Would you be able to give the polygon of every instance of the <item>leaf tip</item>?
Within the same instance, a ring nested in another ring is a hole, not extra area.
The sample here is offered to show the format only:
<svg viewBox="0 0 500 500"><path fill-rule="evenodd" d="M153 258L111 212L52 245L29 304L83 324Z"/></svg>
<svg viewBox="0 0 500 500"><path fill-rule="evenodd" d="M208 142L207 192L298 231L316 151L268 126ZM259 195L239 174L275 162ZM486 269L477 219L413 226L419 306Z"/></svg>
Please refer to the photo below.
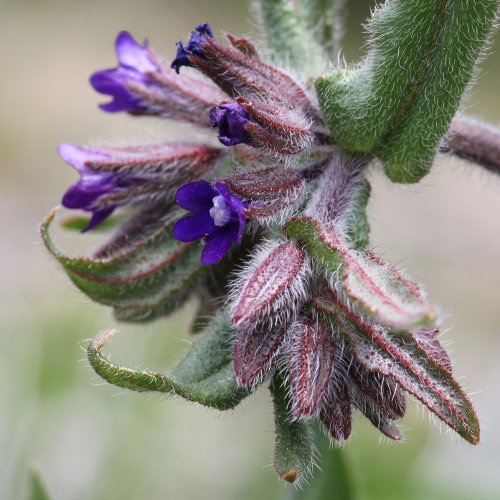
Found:
<svg viewBox="0 0 500 500"><path fill-rule="evenodd" d="M281 477L286 481L293 484L295 481L297 477L297 470L295 469L293 469L288 472L284 474L280 474Z"/></svg>
<svg viewBox="0 0 500 500"><path fill-rule="evenodd" d="M90 341L89 346L92 350L96 352L100 350L109 340L117 331L116 329L109 329L99 333Z"/></svg>

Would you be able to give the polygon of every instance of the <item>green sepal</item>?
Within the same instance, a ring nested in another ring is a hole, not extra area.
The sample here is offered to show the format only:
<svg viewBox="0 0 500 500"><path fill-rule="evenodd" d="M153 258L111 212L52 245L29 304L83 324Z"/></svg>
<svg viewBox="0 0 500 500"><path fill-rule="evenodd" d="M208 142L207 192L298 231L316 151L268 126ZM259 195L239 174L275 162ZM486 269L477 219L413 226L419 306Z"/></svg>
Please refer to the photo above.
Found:
<svg viewBox="0 0 500 500"><path fill-rule="evenodd" d="M232 352L231 339L233 334L225 313L221 313L210 326L207 333L196 342L184 360L173 370L168 375L149 371L136 370L120 366L101 355L100 350L116 331L112 330L102 332L89 342L87 349L87 354L90 364L99 375L109 383L116 386L139 392L158 392L178 395L184 398L221 411L233 408L243 399L251 393L251 389L238 387L232 361Z"/></svg>
<svg viewBox="0 0 500 500"><path fill-rule="evenodd" d="M320 263L324 268L333 273L338 273L341 277L344 263L340 252L330 242L325 239L325 232L321 230L320 223L313 218L312 217L295 217L289 220L283 227L283 232L287 237L300 240L304 245L310 255Z"/></svg>
<svg viewBox="0 0 500 500"><path fill-rule="evenodd" d="M480 0L476 2L465 2L461 0L392 0L376 10L368 26L371 33L371 50L363 66L356 69L336 70L316 80L316 89L324 117L335 138L345 149L355 152L376 152L382 160L391 179L400 182L416 182L429 171L438 144L449 125L471 76L477 59L490 31L498 5L497 0Z"/></svg>
<svg viewBox="0 0 500 500"><path fill-rule="evenodd" d="M48 249L64 268L66 272L75 285L92 299L103 304L112 306L118 319L125 320L150 320L160 315L167 314L179 305L180 301L186 297L191 287L204 268L200 261L201 248L195 244L179 242L173 238L171 228L178 214L173 214L164 220L157 230L146 236L139 243L114 254L110 257L101 258L69 257L57 248L49 234L50 225L54 218L56 209L44 221L41 228L43 240Z"/></svg>
<svg viewBox="0 0 500 500"><path fill-rule="evenodd" d="M312 431L309 422L297 420L293 421L290 413L291 403L285 381L280 374L276 372L270 385L270 390L273 397L276 435L274 462L275 468L280 477L291 483L301 479L310 472L314 464L315 448Z"/></svg>
<svg viewBox="0 0 500 500"><path fill-rule="evenodd" d="M321 47L307 28L294 1L290 0L259 0L263 27L269 48L274 59L285 67L289 66L300 73L309 76L314 76L320 73L324 64L324 54Z"/></svg>

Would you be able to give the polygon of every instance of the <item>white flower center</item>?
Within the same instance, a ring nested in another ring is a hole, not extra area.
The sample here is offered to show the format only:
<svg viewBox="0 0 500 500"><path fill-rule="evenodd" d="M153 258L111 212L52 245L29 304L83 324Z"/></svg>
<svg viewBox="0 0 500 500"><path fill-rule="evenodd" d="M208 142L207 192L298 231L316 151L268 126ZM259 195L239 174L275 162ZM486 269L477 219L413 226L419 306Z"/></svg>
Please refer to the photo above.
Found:
<svg viewBox="0 0 500 500"><path fill-rule="evenodd" d="M209 211L210 216L214 219L214 224L217 226L224 226L230 220L232 211L230 207L226 201L221 195L214 197L212 201L214 205Z"/></svg>

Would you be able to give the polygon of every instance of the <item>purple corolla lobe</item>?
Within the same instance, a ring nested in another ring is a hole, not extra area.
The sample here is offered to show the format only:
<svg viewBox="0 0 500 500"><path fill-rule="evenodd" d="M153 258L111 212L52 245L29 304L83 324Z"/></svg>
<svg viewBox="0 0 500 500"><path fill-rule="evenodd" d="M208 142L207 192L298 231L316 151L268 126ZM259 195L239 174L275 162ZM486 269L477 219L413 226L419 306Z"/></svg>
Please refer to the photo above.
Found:
<svg viewBox="0 0 500 500"><path fill-rule="evenodd" d="M102 110L110 112L125 111L131 113L145 113L149 111L148 106L141 97L132 92L129 87L129 83L137 83L154 88L158 85L148 77L148 73L160 70L150 56L147 39L141 47L128 32L122 30L116 38L115 47L118 60L118 67L111 69L100 70L91 75L90 82L96 91L114 97L111 102L99 105Z"/></svg>
<svg viewBox="0 0 500 500"><path fill-rule="evenodd" d="M78 147L71 144L60 144L58 151L62 159L74 167L79 173L81 177L79 181L73 185L67 190L62 199L62 206L71 209L81 209L92 213L91 220L83 232L89 231L98 225L114 211L117 205L98 205L99 200L108 195L116 192L136 182L135 178L119 176L113 173L97 171L89 167L89 163L98 162L110 159L111 155Z"/></svg>
<svg viewBox="0 0 500 500"><path fill-rule="evenodd" d="M211 108L210 113L210 120L212 127L219 127L219 133L218 137L220 142L226 146L233 146L238 144L251 142L251 138L244 127L251 121L248 114L243 107L236 103L232 102L223 103L216 107Z"/></svg>
<svg viewBox="0 0 500 500"><path fill-rule="evenodd" d="M208 23L204 23L197 26L195 30L191 34L191 38L184 48L182 42L177 42L177 52L176 57L170 66L179 74L180 67L185 66L193 67L194 66L189 57L193 55L199 58L205 59L201 45L205 37L214 38L210 27Z"/></svg>
<svg viewBox="0 0 500 500"><path fill-rule="evenodd" d="M208 265L216 262L226 255L235 241L240 246L245 226L246 219L244 212L247 204L234 195L224 183L216 182L214 186L203 180L187 183L176 192L176 200L179 206L193 213L179 219L173 226L173 236L180 241L189 242L203 238L205 243L201 258L202 264Z"/></svg>

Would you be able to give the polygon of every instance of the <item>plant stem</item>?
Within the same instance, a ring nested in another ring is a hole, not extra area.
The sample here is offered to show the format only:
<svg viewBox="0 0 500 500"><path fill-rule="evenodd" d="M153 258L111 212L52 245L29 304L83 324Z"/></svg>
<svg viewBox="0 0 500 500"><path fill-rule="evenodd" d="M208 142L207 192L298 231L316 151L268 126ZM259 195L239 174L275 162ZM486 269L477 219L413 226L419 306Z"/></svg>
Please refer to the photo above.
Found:
<svg viewBox="0 0 500 500"><path fill-rule="evenodd" d="M348 468L345 458L343 449L337 448L331 448L329 439L325 434L318 423L314 428L316 444L321 461L321 471L319 468L315 470L314 477L301 489L293 489L286 500L353 500L357 497Z"/></svg>
<svg viewBox="0 0 500 500"><path fill-rule="evenodd" d="M500 174L500 131L490 126L484 124L475 120L464 118L460 118L453 121L448 132L443 140L440 148L442 152L453 154L461 158L471 161L480 165L494 173Z"/></svg>

